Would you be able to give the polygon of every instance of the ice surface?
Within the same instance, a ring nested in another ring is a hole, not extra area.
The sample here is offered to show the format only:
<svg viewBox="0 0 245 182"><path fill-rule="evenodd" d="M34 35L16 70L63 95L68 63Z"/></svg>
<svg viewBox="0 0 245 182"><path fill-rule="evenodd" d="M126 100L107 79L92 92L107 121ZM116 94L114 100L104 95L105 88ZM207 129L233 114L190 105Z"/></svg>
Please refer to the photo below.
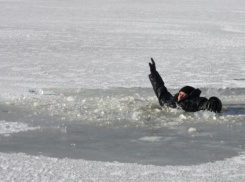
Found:
<svg viewBox="0 0 245 182"><path fill-rule="evenodd" d="M3 136L7 136L11 133L15 133L25 131L38 129L38 127L30 127L26 124L17 122L12 122L0 121L0 136L3 135Z"/></svg>
<svg viewBox="0 0 245 182"><path fill-rule="evenodd" d="M149 2L145 1L139 2L103 0L99 1L76 0L68 1L54 1L40 0L33 2L29 0L17 1L0 1L1 5L0 20L1 24L0 31L0 47L1 63L0 67L1 93L4 97L21 94L29 88L72 87L100 88L117 87L151 87L146 77L149 72L148 63L151 56L155 59L157 67L168 87L175 88L188 84L196 86L223 87L244 87L244 48L245 44L244 37L244 21L245 17L244 8L244 3L238 0L228 1L219 0L214 2L207 0L202 0L198 3L191 1L162 1L156 0Z"/></svg>
<svg viewBox="0 0 245 182"><path fill-rule="evenodd" d="M114 162L115 163L79 160L63 159L49 158L41 156L37 157L26 155L21 153L17 154L6 154L0 153L0 181L11 182L16 179L27 181L40 181L44 182L49 181L99 181L103 182L112 181L119 181L126 182L130 181L135 182L142 182L175 181L179 182L186 181L194 182L197 181L201 182L212 181L244 181L245 177L244 173L245 167L245 158L244 154L239 157L235 157L224 161L219 161L214 163L210 163L194 166L181 166L177 167L169 166L161 167L149 165L129 164Z"/></svg>
<svg viewBox="0 0 245 182"><path fill-rule="evenodd" d="M122 181L244 181L244 154L222 162L214 162L236 155L244 150L244 107L245 69L244 62L245 2L239 0L227 1L219 0L215 1L207 0L194 1L190 0L179 0L175 1L159 0L148 1L110 0L73 0L69 1L27 0L0 0L0 89L2 134L11 122L12 127L7 136L0 138L1 152L22 152L32 155L43 155L53 157L65 157L109 161L113 159L123 162L127 161L148 164L153 164L155 160L139 161L157 153L165 159L170 155L170 160L164 162L171 165L193 164L211 161L215 163L189 167L167 167L143 166L134 164L89 162L83 160L59 159L21 154L1 154L0 177L2 181L18 181L22 180L47 181ZM199 112L191 114L165 108L160 110L154 94L143 89L151 87L147 75L149 71L148 63L151 56L155 59L159 73L163 76L166 86L171 89L178 89L186 84L203 88L206 96L219 96L224 103L223 113L217 115L209 112ZM125 158L112 154L116 146L129 158ZM178 161L181 157L178 152L185 156L191 156L188 161ZM139 145L138 152L129 154L131 149L136 149ZM80 141L84 138L84 143L81 145L75 141ZM196 132L187 132L191 128L195 128ZM123 86L122 94L117 91ZM83 157L80 150L85 149ZM161 149L167 145L165 152ZM41 129L28 130L37 127Z"/></svg>

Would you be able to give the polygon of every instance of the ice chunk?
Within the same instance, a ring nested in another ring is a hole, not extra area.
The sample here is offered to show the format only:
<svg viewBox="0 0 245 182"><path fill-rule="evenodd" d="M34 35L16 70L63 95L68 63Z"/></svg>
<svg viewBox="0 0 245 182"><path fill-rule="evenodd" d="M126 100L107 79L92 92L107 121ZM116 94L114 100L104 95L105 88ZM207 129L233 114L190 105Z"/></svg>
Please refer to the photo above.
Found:
<svg viewBox="0 0 245 182"><path fill-rule="evenodd" d="M181 119L187 119L187 117L183 114L182 114L178 117Z"/></svg>
<svg viewBox="0 0 245 182"><path fill-rule="evenodd" d="M139 138L139 140L143 141L147 141L152 142L161 141L162 137L154 136L147 136L145 137Z"/></svg>
<svg viewBox="0 0 245 182"><path fill-rule="evenodd" d="M188 129L189 134L190 133L197 132L196 128L191 127L191 128Z"/></svg>
<svg viewBox="0 0 245 182"><path fill-rule="evenodd" d="M6 136L6 134L15 133L23 131L34 130L38 129L40 127L31 127L24 123L14 122L0 121L0 134L2 134Z"/></svg>

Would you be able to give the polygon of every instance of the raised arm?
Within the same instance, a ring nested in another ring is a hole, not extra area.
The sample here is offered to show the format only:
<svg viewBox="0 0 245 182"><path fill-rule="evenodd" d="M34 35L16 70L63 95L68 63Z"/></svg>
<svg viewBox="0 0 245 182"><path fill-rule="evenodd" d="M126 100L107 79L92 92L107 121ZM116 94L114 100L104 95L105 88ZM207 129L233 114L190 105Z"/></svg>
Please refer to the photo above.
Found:
<svg viewBox="0 0 245 182"><path fill-rule="evenodd" d="M149 78L153 87L153 89L158 99L161 106L164 106L162 105L167 104L167 106L174 108L176 108L176 103L172 95L170 94L165 86L163 81L161 77L157 71L156 70L156 65L152 57L151 59L152 63L149 63L151 75L150 73Z"/></svg>

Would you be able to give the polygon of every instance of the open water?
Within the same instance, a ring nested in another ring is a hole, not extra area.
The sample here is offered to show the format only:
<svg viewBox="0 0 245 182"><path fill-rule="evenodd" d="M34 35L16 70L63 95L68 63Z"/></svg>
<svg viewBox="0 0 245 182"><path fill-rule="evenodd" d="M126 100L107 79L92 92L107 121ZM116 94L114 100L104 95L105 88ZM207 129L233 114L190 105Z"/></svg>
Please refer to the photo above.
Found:
<svg viewBox="0 0 245 182"><path fill-rule="evenodd" d="M0 152L22 152L33 155L41 155L62 158L68 158L83 159L101 161L114 161L146 164L163 165L190 165L216 161L235 156L244 151L245 145L245 92L243 88L231 88L213 89L201 88L203 97L218 96L223 101L223 109L221 113L217 114L206 111L201 111L194 113L189 113L179 110L160 107L152 89L146 88L112 88L110 89L61 89L29 90L30 97L8 100L0 105L0 121L15 122L27 124L30 127L37 127L37 129L23 132L1 135ZM177 90L170 90L172 94Z"/></svg>

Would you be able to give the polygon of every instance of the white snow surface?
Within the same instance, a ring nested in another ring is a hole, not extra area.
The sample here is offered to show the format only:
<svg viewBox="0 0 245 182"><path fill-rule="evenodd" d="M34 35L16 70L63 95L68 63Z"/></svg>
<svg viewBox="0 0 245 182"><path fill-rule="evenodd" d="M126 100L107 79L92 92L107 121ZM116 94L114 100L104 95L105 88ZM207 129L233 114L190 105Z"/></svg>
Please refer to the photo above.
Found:
<svg viewBox="0 0 245 182"><path fill-rule="evenodd" d="M102 182L115 181L127 182L130 181L137 182L180 181L186 181L190 182L197 181L201 182L212 181L245 181L245 176L244 172L245 168L245 155L213 163L208 163L195 166L180 166L176 167L170 166L161 167L149 165L129 164L115 162L113 163L80 160L62 159L51 158L40 156L39 157L26 155L21 153L17 154L6 154L0 153L0 181L8 182L15 181L34 181L42 182L51 181L53 182L58 181L98 181Z"/></svg>
<svg viewBox="0 0 245 182"><path fill-rule="evenodd" d="M2 100L15 97L28 97L29 89L54 88L79 88L140 87L151 87L147 77L149 70L148 63L151 56L155 59L158 70L169 88L177 88L188 84L198 87L245 87L245 20L245 1L237 0L218 1L206 0L178 0L174 1L164 0L138 0L134 1L126 0L73 0L69 1L55 0L13 0L9 1L0 0L0 87ZM170 166L162 167L147 165L85 161L86 160L60 159L38 156L30 156L22 153L14 154L0 153L0 181L118 181L238 181L245 181L245 154L222 161L194 166ZM0 133L4 133L6 124L1 121ZM159 138L143 138L143 140L156 140ZM22 131L31 128L23 125ZM18 131L14 129L9 133ZM74 98L68 98L69 102Z"/></svg>
<svg viewBox="0 0 245 182"><path fill-rule="evenodd" d="M197 2L190 0L164 1L158 0L149 1L109 0L81 0L63 1L55 0L51 1L45 0L14 0L10 1L0 0L1 9L0 14L0 55L1 59L0 72L1 95L5 97L24 94L28 88L45 88L56 87L60 88L75 87L97 88L120 87L151 87L148 78L149 68L148 64L151 56L155 59L159 73L163 76L164 80L169 88L177 88L187 84L191 84L197 87L203 86L214 87L244 87L245 75L244 57L245 7L244 2L239 0L229 1L218 0L214 2L210 0L201 0Z"/></svg>

